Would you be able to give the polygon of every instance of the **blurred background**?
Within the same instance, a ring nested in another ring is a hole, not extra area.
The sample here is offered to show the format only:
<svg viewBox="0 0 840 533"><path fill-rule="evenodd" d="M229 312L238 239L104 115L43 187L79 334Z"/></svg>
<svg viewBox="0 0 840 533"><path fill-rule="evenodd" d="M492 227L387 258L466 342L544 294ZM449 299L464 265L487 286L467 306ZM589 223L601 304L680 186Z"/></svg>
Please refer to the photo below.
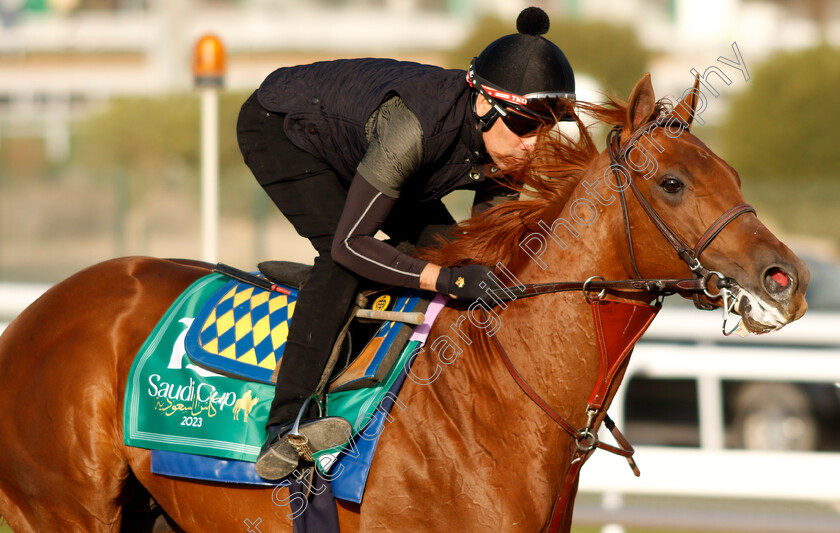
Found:
<svg viewBox="0 0 840 533"><path fill-rule="evenodd" d="M755 205L762 220L807 260L812 271L809 314L793 332L735 344L720 334L720 324L698 320L699 311L675 309L676 337L670 321L637 350L641 362L628 379L620 408L631 438L645 446L694 451L682 461L697 464L697 452L785 453L755 468L788 462L800 483L821 486L829 472L840 472L838 369L840 358L840 272L836 266L840 239L840 154L836 121L840 118L840 0L61 0L0 0L0 268L1 300L18 288L42 289L97 261L124 255L200 258L200 99L190 69L196 39L208 32L219 36L227 51L227 71L220 97L220 260L248 270L263 259L311 260L314 251L296 235L255 182L242 161L234 136L238 107L272 70L282 66L346 57L383 56L463 69L494 38L513 32L516 15L527 5L543 6L553 21L548 37L565 50L578 76L579 98L601 100L601 92L624 98L644 72L650 71L657 96L679 97L693 82L691 71L720 66L731 82L710 78L721 95L712 98L692 131L740 172L747 201ZM800 492L793 488L770 495L744 493L733 508L728 491L683 490L666 485L639 497L594 485L582 498L578 531L600 530L665 531L840 531L834 492L819 499ZM667 373L657 366L657 350L754 357L769 353L781 357L777 372L716 373L712 382L697 368ZM807 372L784 378L803 350L822 359ZM735 61L732 43L736 42L750 79L717 61L720 56ZM464 197L449 199L457 216L466 213ZM0 313L13 314L16 304L0 302Z"/></svg>
<svg viewBox="0 0 840 533"><path fill-rule="evenodd" d="M339 57L387 56L461 69L494 38L514 31L515 15L530 2L543 6L553 18L549 36L565 51L579 76L583 96L599 99L598 90L626 98L636 80L650 70L657 95L679 96L692 82L691 68L703 72L721 56L735 59L731 44L737 42L750 76L749 82L737 71L725 66L731 85L711 77L721 95L710 99L697 133L741 172L747 197L774 229L828 255L840 244L840 225L837 136L833 120L840 115L840 101L834 95L840 81L840 1L659 0L307 0L0 0L0 280L54 282L94 262L124 254L199 257L199 98L192 88L191 53L199 36L210 31L219 37L228 51L228 68L221 100L221 260L246 267L266 258L312 257L308 245L291 247L281 235L286 225L247 172L235 142L234 126L240 102L276 67Z"/></svg>

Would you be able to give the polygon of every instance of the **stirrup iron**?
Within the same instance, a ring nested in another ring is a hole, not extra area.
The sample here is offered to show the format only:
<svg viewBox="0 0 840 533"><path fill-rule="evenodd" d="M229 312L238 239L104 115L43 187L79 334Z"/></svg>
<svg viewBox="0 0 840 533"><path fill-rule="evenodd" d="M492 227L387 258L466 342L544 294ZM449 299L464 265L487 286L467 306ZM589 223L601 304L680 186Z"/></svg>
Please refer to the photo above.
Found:
<svg viewBox="0 0 840 533"><path fill-rule="evenodd" d="M299 411L292 427L288 434L287 439L297 453L300 458L310 462L314 462L314 457L313 452L310 446L309 439L304 435L300 433L299 428L300 423L311 401L315 399L318 406L319 418L323 413L322 405L318 399L317 394L312 394L303 404Z"/></svg>

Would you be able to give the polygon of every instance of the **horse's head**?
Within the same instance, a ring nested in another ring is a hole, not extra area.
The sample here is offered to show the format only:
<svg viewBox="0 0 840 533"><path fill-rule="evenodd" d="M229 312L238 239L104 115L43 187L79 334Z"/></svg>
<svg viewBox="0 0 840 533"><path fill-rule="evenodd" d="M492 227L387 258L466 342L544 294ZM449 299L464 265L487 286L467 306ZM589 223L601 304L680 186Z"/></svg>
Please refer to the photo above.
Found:
<svg viewBox="0 0 840 533"><path fill-rule="evenodd" d="M736 283L733 293L738 300L736 311L741 315L748 330L757 334L775 330L802 316L807 308L805 294L809 281L809 272L804 262L767 229L747 205L731 212L732 208L744 203L738 173L689 131L700 94L697 85L667 113L655 98L648 74L635 85L627 109L626 120L612 148L614 159L612 176L616 189L631 189L625 194L633 244L624 244L625 249L633 247L638 271L644 277L685 277L691 274L689 264L718 273ZM674 249L680 250L680 242L688 245L689 253L683 253L683 260L675 259ZM645 211L645 202L659 215L666 228L657 227L656 216ZM635 270L627 254L627 275L633 275ZM670 227L677 239L667 235ZM622 184L622 178L633 182ZM720 299L711 302L721 306ZM714 283L718 276L710 276Z"/></svg>

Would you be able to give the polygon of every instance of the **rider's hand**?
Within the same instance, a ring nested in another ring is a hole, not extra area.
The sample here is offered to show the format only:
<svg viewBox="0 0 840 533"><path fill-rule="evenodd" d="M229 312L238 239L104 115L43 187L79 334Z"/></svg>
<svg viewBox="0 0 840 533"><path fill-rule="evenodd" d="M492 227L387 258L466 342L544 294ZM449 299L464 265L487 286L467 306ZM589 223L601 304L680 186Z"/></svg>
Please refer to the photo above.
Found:
<svg viewBox="0 0 840 533"><path fill-rule="evenodd" d="M481 281L487 281L487 274L492 270L482 265L467 265L459 267L445 267L441 268L436 284L436 288L437 292L447 294L456 299L472 302L476 300L484 294L484 289L481 289L479 285Z"/></svg>

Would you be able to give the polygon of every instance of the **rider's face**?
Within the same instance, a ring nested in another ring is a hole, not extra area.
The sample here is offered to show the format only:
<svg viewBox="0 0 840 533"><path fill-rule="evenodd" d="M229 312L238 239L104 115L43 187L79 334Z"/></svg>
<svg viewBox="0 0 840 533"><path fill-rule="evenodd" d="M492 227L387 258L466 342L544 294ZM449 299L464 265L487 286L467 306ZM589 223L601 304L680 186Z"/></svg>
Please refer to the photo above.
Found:
<svg viewBox="0 0 840 533"><path fill-rule="evenodd" d="M496 119L490 129L482 133L486 151L490 155L497 167L505 172L524 162L533 148L536 141L536 135L525 137L518 136L509 129L502 119ZM483 115L491 110L491 106L486 99L479 95L476 102L476 111L479 116Z"/></svg>

